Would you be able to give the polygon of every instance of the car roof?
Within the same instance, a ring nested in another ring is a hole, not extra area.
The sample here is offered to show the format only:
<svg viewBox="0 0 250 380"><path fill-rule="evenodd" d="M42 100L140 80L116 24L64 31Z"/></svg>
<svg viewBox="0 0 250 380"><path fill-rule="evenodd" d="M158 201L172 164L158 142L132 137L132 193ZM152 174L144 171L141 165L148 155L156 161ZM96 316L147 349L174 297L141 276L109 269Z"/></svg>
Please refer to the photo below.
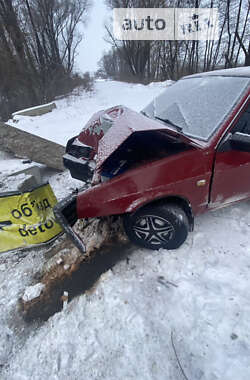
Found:
<svg viewBox="0 0 250 380"><path fill-rule="evenodd" d="M183 77L182 79L186 79L199 77L216 76L238 77L246 77L250 78L250 66L244 66L246 67L241 67L228 69L218 70L201 73L191 75Z"/></svg>

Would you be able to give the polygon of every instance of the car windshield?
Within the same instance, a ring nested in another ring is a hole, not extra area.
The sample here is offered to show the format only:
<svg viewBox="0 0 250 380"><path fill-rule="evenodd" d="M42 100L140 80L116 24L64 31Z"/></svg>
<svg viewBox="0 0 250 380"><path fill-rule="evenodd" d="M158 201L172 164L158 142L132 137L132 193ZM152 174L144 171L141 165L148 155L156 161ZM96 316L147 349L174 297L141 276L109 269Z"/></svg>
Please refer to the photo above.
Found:
<svg viewBox="0 0 250 380"><path fill-rule="evenodd" d="M174 127L180 132L198 139L204 140L208 140L211 136L225 119L244 92L250 84L249 78L241 77L206 76L180 80L173 85L169 87L159 96L152 101L142 112L148 116L159 120L167 125Z"/></svg>

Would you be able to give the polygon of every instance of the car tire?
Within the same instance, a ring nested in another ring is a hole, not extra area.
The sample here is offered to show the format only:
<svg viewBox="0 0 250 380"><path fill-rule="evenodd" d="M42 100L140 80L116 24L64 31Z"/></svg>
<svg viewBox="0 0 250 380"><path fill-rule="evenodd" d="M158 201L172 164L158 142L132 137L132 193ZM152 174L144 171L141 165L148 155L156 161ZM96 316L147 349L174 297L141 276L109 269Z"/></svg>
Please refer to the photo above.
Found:
<svg viewBox="0 0 250 380"><path fill-rule="evenodd" d="M125 231L130 241L142 247L154 250L159 250L160 248L171 249L177 249L183 244L187 237L189 229L189 222L186 214L182 208L175 204L151 204L140 209L132 214L126 214L124 217L124 225Z"/></svg>

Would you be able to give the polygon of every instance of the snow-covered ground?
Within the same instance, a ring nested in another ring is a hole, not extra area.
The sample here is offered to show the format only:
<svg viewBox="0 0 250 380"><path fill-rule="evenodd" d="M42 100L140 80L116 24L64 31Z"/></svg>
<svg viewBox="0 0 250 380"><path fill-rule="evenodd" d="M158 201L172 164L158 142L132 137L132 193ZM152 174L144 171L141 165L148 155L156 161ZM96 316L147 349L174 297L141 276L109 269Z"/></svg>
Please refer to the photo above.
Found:
<svg viewBox="0 0 250 380"><path fill-rule="evenodd" d="M12 125L25 131L32 133L63 145L65 145L70 138L78 134L93 114L98 111L104 109L117 105L124 105L137 111L139 111L143 108L157 95L167 87L171 82L153 83L147 86L140 84L129 84L121 82L97 80L95 84L95 88L92 94L84 93L77 95L73 95L63 99L56 101L57 108L50 113L39 117L14 116L13 120L9 120L8 124Z"/></svg>
<svg viewBox="0 0 250 380"><path fill-rule="evenodd" d="M18 308L18 300L33 280L33 276L41 268L45 259L46 247L19 252L12 252L0 255L0 378L4 380L57 380L99 379L106 380L128 379L139 380L250 380L250 293L248 286L250 267L250 202L243 202L234 206L206 214L196 218L194 232L190 234L185 244L179 250L152 252L148 250L132 248L125 259L116 264L112 270L104 274L93 289L86 294L78 296L61 311L45 322L24 323ZM21 118L17 126L62 143L78 132L92 113L102 108L120 103L139 110L162 90L163 85L142 86L98 81L94 95L83 95L58 101L58 108L50 114L34 118ZM21 170L27 164L4 153L0 153L0 183L1 191L13 190L14 183L7 175L16 170ZM44 179L49 179L58 198L62 198L80 183L71 179L68 172L57 174L44 168Z"/></svg>

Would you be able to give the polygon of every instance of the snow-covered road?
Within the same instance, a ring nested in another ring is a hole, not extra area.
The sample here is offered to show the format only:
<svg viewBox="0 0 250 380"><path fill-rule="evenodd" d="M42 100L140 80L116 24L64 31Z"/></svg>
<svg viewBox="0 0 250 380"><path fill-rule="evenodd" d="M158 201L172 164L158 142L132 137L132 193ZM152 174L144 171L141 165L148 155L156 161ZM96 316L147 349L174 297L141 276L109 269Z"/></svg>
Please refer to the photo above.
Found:
<svg viewBox="0 0 250 380"><path fill-rule="evenodd" d="M21 318L17 301L45 260L45 248L18 253L0 254L0 365L2 369L0 378L4 380L65 380L91 379L114 380L120 379L147 380L182 380L186 378L190 380L250 380L250 293L248 286L250 267L250 202L243 202L233 206L203 215L196 218L194 232L190 234L185 244L179 250L154 252L134 248L128 253L127 258L115 265L113 269L102 276L92 291L77 297L62 311L50 318L47 322L28 325ZM82 96L58 101L58 108L50 114L35 118L22 119L19 124L32 131L62 143L79 131L91 113L107 106L122 103L138 110L162 89L162 85L145 86L98 82L95 97ZM9 182L7 173L24 165L21 161L1 153L0 158L0 184L5 191L16 184ZM63 197L78 184L66 172L62 174L50 174L50 182L59 199ZM115 96L114 103L111 86L118 86Z"/></svg>
<svg viewBox="0 0 250 380"><path fill-rule="evenodd" d="M104 109L117 105L124 105L137 111L139 111L147 105L152 99L166 88L172 82L153 83L147 86L140 84L129 84L121 82L99 80L95 84L94 93L82 93L79 95L73 95L61 100L56 101L57 108L50 113L37 117L15 116L13 120L9 120L7 123L23 130L45 138L63 145L65 145L70 138L78 134L93 114L98 111Z"/></svg>

